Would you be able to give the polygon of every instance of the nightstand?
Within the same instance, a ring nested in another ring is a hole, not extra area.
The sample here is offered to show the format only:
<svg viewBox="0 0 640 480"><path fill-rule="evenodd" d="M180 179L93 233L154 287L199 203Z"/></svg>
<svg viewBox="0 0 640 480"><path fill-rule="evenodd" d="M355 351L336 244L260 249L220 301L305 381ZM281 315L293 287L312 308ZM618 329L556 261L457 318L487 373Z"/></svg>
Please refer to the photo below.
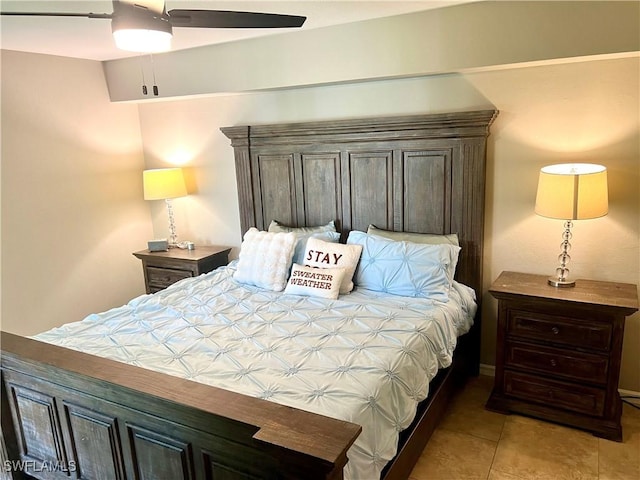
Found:
<svg viewBox="0 0 640 480"><path fill-rule="evenodd" d="M574 288L558 288L547 285L547 276L503 271L488 291L498 300L498 314L495 381L492 393L486 405L487 409L504 413L518 413L587 430L597 436L617 441L622 440L621 415L622 407L618 389L625 318L638 310L638 294L636 285L629 284L583 280L577 280Z"/></svg>
<svg viewBox="0 0 640 480"><path fill-rule="evenodd" d="M230 247L216 246L196 246L194 250L172 248L167 251L155 252L144 250L132 253L138 258L142 260L146 289L146 293L154 293L163 289L182 279L197 276L211 271L221 266L227 265Z"/></svg>

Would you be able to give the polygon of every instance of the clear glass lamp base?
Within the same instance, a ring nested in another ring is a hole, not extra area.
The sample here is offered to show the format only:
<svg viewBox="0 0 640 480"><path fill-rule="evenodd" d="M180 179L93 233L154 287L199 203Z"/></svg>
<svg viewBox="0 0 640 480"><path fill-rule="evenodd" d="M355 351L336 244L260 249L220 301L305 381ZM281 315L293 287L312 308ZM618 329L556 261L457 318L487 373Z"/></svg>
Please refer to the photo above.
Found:
<svg viewBox="0 0 640 480"><path fill-rule="evenodd" d="M575 280L562 279L557 277L549 277L548 280L548 284L554 287L574 287L575 285Z"/></svg>
<svg viewBox="0 0 640 480"><path fill-rule="evenodd" d="M548 278L548 284L554 287L575 287L575 281L568 278L569 274L569 269L567 266L571 259L569 252L571 248L570 240L572 236L571 234L572 222L571 220L567 220L564 225L565 229L562 236L561 251L560 255L558 257L560 264L556 269L556 275Z"/></svg>

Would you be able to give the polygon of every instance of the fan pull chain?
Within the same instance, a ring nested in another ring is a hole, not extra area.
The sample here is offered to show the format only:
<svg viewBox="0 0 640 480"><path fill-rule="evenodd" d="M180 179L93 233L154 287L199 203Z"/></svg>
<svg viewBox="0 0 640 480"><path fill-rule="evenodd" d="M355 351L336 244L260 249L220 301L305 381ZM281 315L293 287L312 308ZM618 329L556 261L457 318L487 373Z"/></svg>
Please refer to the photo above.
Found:
<svg viewBox="0 0 640 480"><path fill-rule="evenodd" d="M142 56L139 56L139 62L142 80L142 91L143 95L147 95L148 92L147 87L145 83L144 70L142 60Z"/></svg>
<svg viewBox="0 0 640 480"><path fill-rule="evenodd" d="M153 92L155 96L158 96L159 95L159 91L157 85L156 86L155 69L153 55L153 54L150 55L151 61L152 70L153 80Z"/></svg>

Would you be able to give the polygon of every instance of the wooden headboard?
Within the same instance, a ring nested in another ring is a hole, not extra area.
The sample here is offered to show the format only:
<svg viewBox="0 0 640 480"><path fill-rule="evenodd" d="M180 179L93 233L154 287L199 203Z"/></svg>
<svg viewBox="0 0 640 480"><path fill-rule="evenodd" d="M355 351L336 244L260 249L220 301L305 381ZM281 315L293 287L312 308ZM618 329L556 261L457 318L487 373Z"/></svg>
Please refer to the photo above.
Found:
<svg viewBox="0 0 640 480"><path fill-rule="evenodd" d="M253 226L264 231L274 219L291 226L322 225L334 219L344 239L351 229L366 231L369 224L387 230L440 234L457 233L462 248L455 278L472 287L481 299L486 145L489 127L498 113L494 110L454 113L286 124L226 127L221 129L234 147L242 232Z"/></svg>

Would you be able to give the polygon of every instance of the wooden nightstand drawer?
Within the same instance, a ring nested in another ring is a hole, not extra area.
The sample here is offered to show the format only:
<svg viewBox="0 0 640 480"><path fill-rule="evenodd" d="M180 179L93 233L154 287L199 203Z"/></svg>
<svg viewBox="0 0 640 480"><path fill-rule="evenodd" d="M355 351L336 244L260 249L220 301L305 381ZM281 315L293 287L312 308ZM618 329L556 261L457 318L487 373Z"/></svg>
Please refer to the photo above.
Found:
<svg viewBox="0 0 640 480"><path fill-rule="evenodd" d="M162 268L152 267L147 267L147 273L149 286L161 289L165 288L180 280L193 276L191 271L185 270L179 270Z"/></svg>
<svg viewBox="0 0 640 480"><path fill-rule="evenodd" d="M513 309L509 311L507 330L508 335L531 339L541 340L558 344L580 347L588 347L605 351L610 349L612 334L612 327L610 323L598 323L591 321L547 314L536 312Z"/></svg>
<svg viewBox="0 0 640 480"><path fill-rule="evenodd" d="M512 342L508 342L505 357L505 366L525 369L548 374L554 376L576 381L584 381L604 385L607 381L609 362L608 356L597 355L550 347Z"/></svg>
<svg viewBox="0 0 640 480"><path fill-rule="evenodd" d="M602 389L541 378L536 376L523 374L506 370L504 374L504 391L506 395L563 409L596 416L602 415L604 411L606 392Z"/></svg>

